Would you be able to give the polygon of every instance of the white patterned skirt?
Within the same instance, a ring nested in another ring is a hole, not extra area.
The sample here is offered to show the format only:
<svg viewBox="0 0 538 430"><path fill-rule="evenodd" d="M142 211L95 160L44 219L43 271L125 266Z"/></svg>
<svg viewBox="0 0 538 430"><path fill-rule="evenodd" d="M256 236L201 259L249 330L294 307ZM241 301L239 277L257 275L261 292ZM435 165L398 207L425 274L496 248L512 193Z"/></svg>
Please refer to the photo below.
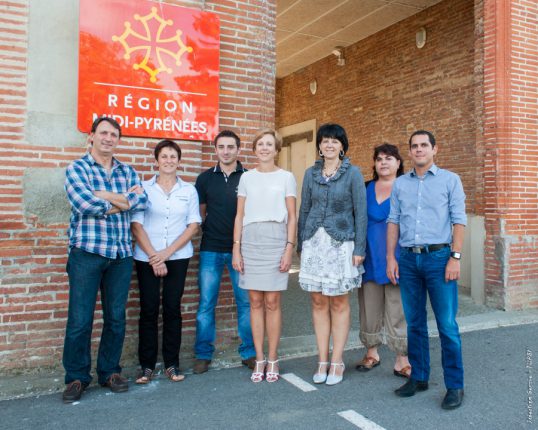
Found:
<svg viewBox="0 0 538 430"><path fill-rule="evenodd" d="M363 265L353 266L352 261L354 246L354 241L338 241L330 237L323 227L320 227L311 239L304 241L301 256L301 264L299 276L299 283L302 289L308 292L319 292L326 296L337 296L345 294L353 289L361 286L362 273L364 273Z"/></svg>

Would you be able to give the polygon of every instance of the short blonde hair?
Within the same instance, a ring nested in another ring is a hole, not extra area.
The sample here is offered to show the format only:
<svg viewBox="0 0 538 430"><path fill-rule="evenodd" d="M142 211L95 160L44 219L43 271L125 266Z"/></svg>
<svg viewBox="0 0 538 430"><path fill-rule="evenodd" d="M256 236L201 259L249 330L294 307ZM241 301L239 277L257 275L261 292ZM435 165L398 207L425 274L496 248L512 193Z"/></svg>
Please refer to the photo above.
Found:
<svg viewBox="0 0 538 430"><path fill-rule="evenodd" d="M277 152L280 152L282 145L283 141L282 138L278 132L273 129L269 128L264 128L259 131L256 135L253 140L252 148L253 152L255 152L257 143L262 137L266 135L270 135L274 137L275 143L275 148Z"/></svg>

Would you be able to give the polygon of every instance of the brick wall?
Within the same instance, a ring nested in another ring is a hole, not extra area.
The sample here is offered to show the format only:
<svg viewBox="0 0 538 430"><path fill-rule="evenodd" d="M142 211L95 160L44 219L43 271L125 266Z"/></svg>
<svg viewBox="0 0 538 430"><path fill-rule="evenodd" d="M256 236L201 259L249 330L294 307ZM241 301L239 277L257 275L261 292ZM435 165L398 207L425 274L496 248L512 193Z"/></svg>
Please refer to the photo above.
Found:
<svg viewBox="0 0 538 430"><path fill-rule="evenodd" d="M348 133L352 161L360 166L366 177L371 177L373 147L385 141L399 145L405 160L408 152L407 143L409 134L416 129L422 128L433 131L439 143L438 165L458 173L462 178L467 196L468 212L481 213L482 198L477 183L476 167L482 164L475 151L476 129L475 90L481 83L475 81L474 35L475 29L473 0L446 0L345 49L346 66L338 67L334 56L327 57L295 73L277 81L276 123L279 128L315 118L319 124L332 121L342 124ZM421 50L415 46L415 33L421 26L427 29L427 43ZM310 94L308 83L317 79L318 89L315 95Z"/></svg>
<svg viewBox="0 0 538 430"><path fill-rule="evenodd" d="M486 251L486 269L487 295L491 305L509 309L538 306L538 197L538 60L538 6L536 2L520 0L505 1L483 0L484 29L484 105L485 181Z"/></svg>
<svg viewBox="0 0 538 430"><path fill-rule="evenodd" d="M56 368L60 367L68 299L68 286L65 272L67 221L49 225L25 210L25 176L33 169L62 168L85 152L83 146L50 147L33 145L26 140L27 114L28 14L34 0L0 1L0 59L2 63L0 76L0 374ZM274 125L274 55L275 6L273 0L227 0L201 1L168 1L173 4L202 8L220 15L221 29L220 127L234 129L247 143L259 128ZM157 140L125 138L118 148L118 158L133 165L146 180L151 176L153 167L151 151ZM206 142L181 142L183 153L181 177L192 182L200 171L215 163L212 144ZM183 353L191 356L197 304L197 257L191 261L183 303L184 333ZM222 292L218 309L218 342L221 347L229 343L236 334L233 296L228 283ZM128 320L126 344L122 361L126 364L136 363L138 304L137 289L133 278L127 313ZM98 308L94 332L94 348L101 329L100 312ZM249 165L252 157L245 157Z"/></svg>
<svg viewBox="0 0 538 430"><path fill-rule="evenodd" d="M348 130L351 143L350 156L370 176L372 148L383 141L397 143L407 157L407 138L415 128L431 129L438 139L440 150L436 160L439 165L457 172L462 178L466 194L468 212L485 217L486 237L484 248L486 304L506 310L538 306L538 90L538 4L530 0L446 0L387 29L345 49L346 67L337 67L335 57L328 57L277 82L277 126L281 127L311 119L321 122L338 121ZM423 26L427 31L427 45L419 50L414 45L414 31ZM315 78L318 83L318 93L311 96L308 85Z"/></svg>

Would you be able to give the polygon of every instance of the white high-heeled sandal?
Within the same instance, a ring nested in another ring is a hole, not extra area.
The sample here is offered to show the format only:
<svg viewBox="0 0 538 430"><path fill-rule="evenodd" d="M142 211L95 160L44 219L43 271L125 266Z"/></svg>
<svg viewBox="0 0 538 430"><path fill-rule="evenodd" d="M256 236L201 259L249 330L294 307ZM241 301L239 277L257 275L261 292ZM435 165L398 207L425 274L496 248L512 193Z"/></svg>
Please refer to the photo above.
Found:
<svg viewBox="0 0 538 430"><path fill-rule="evenodd" d="M278 381L280 374L279 376L279 371L280 370L274 371L275 365L277 365L279 361L278 359L273 361L267 360L268 368L266 372L266 381L270 383ZM269 366L271 366L270 369L272 370L269 370Z"/></svg>
<svg viewBox="0 0 538 430"><path fill-rule="evenodd" d="M252 382L257 383L262 382L264 378L265 374L265 369L266 361L265 359L260 361L255 360L255 366L250 378ZM258 366L261 366L261 370L260 372L260 367Z"/></svg>
<svg viewBox="0 0 538 430"><path fill-rule="evenodd" d="M345 365L343 362L339 363L335 363L331 362L330 364L330 368L329 373L326 380L326 385L335 385L339 383L343 380L343 374L345 370ZM342 374L340 375L336 375L336 368L341 366L342 370ZM331 371L334 367L334 371L332 373Z"/></svg>
<svg viewBox="0 0 538 430"><path fill-rule="evenodd" d="M323 372L321 372L321 367L323 366L327 366L331 363L327 362L318 362L318 366L317 371L313 376L313 382L316 384L321 384L326 382L328 369L327 369Z"/></svg>

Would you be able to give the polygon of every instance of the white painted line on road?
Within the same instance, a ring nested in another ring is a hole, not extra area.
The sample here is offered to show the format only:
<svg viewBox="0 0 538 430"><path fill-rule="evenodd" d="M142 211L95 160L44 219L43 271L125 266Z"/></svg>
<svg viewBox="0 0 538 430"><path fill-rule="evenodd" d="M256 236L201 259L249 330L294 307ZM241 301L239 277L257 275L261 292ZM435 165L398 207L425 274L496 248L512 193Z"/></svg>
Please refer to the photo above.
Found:
<svg viewBox="0 0 538 430"><path fill-rule="evenodd" d="M316 391L318 389L305 381L293 373L288 373L286 374L281 375L281 377L304 392Z"/></svg>
<svg viewBox="0 0 538 430"><path fill-rule="evenodd" d="M353 410L347 410L338 413L338 415L345 419L359 428L363 430L386 430L374 422L368 419L362 415Z"/></svg>

